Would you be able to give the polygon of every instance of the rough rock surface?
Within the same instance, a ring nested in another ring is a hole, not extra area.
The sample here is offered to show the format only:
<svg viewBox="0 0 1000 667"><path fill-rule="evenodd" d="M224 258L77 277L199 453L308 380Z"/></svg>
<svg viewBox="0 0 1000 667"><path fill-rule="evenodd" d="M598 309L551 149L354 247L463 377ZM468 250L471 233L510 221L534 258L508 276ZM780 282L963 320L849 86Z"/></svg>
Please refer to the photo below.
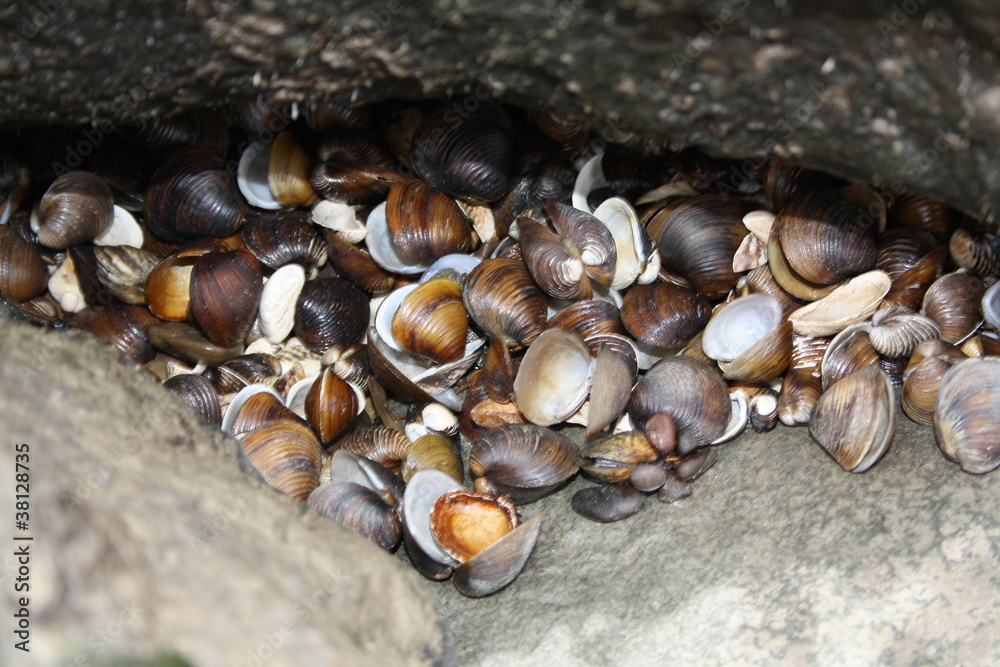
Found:
<svg viewBox="0 0 1000 667"><path fill-rule="evenodd" d="M11 538L14 516L8 516L0 530L3 553L0 562L5 639L0 646L0 665L104 664L109 658L175 655L194 665L275 665L448 664L450 655L441 624L415 573L354 534L242 475L235 457L236 442L198 420L192 411L102 342L78 332L48 332L0 319L0 459L4 506L13 514L14 443L30 444L30 531L31 566L30 580L31 654L14 651L10 635L16 567Z"/></svg>
<svg viewBox="0 0 1000 667"><path fill-rule="evenodd" d="M547 107L594 120L603 141L615 141L624 127L699 145L712 152L737 157L773 154L852 178L874 180L894 190L939 195L973 214L992 217L1000 205L1000 166L995 157L1000 138L1000 87L996 79L1000 15L993 0L882 0L860 3L847 0L751 2L747 0L622 0L612 3L565 0L519 3L488 0L349 0L337 3L309 0L286 5L260 0L125 1L97 0L80 5L54 0L20 0L0 9L0 127L99 119L98 139L127 117L264 97L293 102L324 97L344 102L448 95L493 96L526 106Z"/></svg>
<svg viewBox="0 0 1000 667"><path fill-rule="evenodd" d="M931 431L900 416L897 436L888 455L867 474L844 473L809 437L805 429L780 427L768 435L747 434L723 447L718 463L695 483L694 496L670 506L651 498L641 513L616 524L594 525L569 509L571 494L588 482L579 480L556 495L525 508L525 516L546 515L537 548L520 577L500 595L478 601L461 598L450 586L428 583L452 632L460 665L519 665L802 664L996 664L1000 659L1000 475L967 475L940 454Z"/></svg>

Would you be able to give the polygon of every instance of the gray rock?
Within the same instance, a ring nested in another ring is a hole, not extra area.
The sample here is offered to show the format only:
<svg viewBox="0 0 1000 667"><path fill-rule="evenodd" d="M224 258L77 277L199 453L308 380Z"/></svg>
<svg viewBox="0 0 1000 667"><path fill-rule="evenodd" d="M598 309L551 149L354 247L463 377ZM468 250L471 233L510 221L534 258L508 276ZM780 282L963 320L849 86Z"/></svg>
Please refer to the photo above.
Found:
<svg viewBox="0 0 1000 667"><path fill-rule="evenodd" d="M96 0L80 11L62 11L59 2L24 0L9 4L0 21L8 46L0 56L0 127L101 120L84 138L52 153L51 161L71 167L128 118L266 96L281 103L323 98L352 103L396 97L465 96L469 106L490 95L527 107L547 107L590 120L599 132L596 149L635 130L734 157L775 155L851 178L876 181L897 192L912 191L939 196L976 215L993 216L1000 206L1000 168L995 157L1000 138L1000 89L996 77L1000 18L992 0L926 0L824 1L675 0L671 2L550 0L534 3L419 0L304 1L287 6L263 2Z"/></svg>
<svg viewBox="0 0 1000 667"><path fill-rule="evenodd" d="M570 511L570 495L586 482L579 480L556 495L524 508L526 516L546 515L538 545L521 576L506 590L485 600L465 600L447 586L426 582L454 636L459 662L464 665L857 664L995 664L1000 658L1000 475L969 476L941 456L929 428L919 427L900 414L899 431L888 455L867 474L844 473L809 437L805 428L782 428L765 435L750 433L723 447L718 464L695 482L695 495L672 506L650 501L638 515L615 524L594 524Z"/></svg>
<svg viewBox="0 0 1000 667"><path fill-rule="evenodd" d="M193 665L275 665L448 664L449 648L438 618L415 573L369 543L297 503L246 478L239 470L233 440L199 421L193 411L101 341L79 332L51 332L0 318L0 460L7 517L0 529L3 614L7 636L0 646L0 665L102 664L111 657L125 656L124 664L161 653L176 654ZM15 442L30 445L30 531L16 533L32 536L30 585L31 653L27 656L12 648L13 578L17 573L12 542Z"/></svg>

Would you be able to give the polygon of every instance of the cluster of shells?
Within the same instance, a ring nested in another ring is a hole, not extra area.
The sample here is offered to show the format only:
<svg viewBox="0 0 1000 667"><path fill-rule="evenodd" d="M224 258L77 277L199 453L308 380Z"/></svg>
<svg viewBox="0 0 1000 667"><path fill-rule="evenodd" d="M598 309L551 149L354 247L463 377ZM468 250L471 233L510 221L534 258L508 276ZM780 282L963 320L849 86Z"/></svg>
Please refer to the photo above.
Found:
<svg viewBox="0 0 1000 667"><path fill-rule="evenodd" d="M691 482L714 463L718 446L745 430L801 425L844 470L862 472L878 462L892 444L898 400L909 419L932 426L941 451L968 472L985 473L1000 465L1000 259L997 229L926 197L894 195L774 161L742 164L636 139L589 156L589 131L551 114L467 101L435 103L390 102L376 107L303 109L291 126L272 132L276 111L262 102L147 121L106 138L75 170L55 169L66 134L24 131L0 160L0 296L33 323L86 329L119 347L209 421L235 437L263 481L391 551L402 543L412 564L426 577L451 580L465 596L486 596L508 585L524 567L540 534L540 516L521 523L522 508L582 474L595 482L573 495L572 509L597 522L615 521L637 513L651 494L669 504L691 495Z"/></svg>

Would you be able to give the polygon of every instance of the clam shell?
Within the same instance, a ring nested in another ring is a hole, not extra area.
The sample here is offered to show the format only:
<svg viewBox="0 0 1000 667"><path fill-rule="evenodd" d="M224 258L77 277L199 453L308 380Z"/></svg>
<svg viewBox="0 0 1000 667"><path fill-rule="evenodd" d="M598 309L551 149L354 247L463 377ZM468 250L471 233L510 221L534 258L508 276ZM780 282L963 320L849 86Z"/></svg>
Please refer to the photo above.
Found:
<svg viewBox="0 0 1000 667"><path fill-rule="evenodd" d="M288 264L275 271L263 287L259 303L258 316L262 333L267 340L275 344L283 342L291 333L294 326L295 306L306 281L305 270L299 264Z"/></svg>
<svg viewBox="0 0 1000 667"><path fill-rule="evenodd" d="M40 200L32 215L32 229L36 232L39 244L56 249L65 249L75 245L92 241L107 231L113 222L113 196L107 184L98 176L90 172L76 171L63 174L54 181Z"/></svg>
<svg viewBox="0 0 1000 667"><path fill-rule="evenodd" d="M654 346L668 348L684 345L707 324L711 315L711 307L707 299L698 292L682 286L664 282L634 286L626 293L620 315L626 330L639 341Z"/></svg>
<svg viewBox="0 0 1000 667"><path fill-rule="evenodd" d="M451 566L455 561L433 538L430 521L431 512L436 502L443 494L462 488L461 484L452 477L434 468L415 473L408 483L404 494L402 507L405 530L406 534L426 556L438 563Z"/></svg>
<svg viewBox="0 0 1000 667"><path fill-rule="evenodd" d="M354 531L388 551L392 551L400 542L403 531L402 524L396 511L380 497L377 492L353 482L330 482L316 487L306 499L307 504L321 514Z"/></svg>
<svg viewBox="0 0 1000 667"><path fill-rule="evenodd" d="M259 263L250 252L244 249L225 252L211 252L197 258L193 266L191 276L189 310L192 318L205 333L209 340L222 347L234 346L245 338L255 320L263 287L263 273Z"/></svg>
<svg viewBox="0 0 1000 667"><path fill-rule="evenodd" d="M508 495L517 504L526 504L543 497L560 486L576 473L580 465L576 446L564 436L543 427L532 424L507 424L489 430L474 444L470 454L469 467L476 480L476 491Z"/></svg>
<svg viewBox="0 0 1000 667"><path fill-rule="evenodd" d="M1000 466L1000 436L996 425L1000 422L1000 358L985 357L966 360L955 365L947 372L942 381L935 409L934 425L937 442L945 456L959 463L964 471L981 475Z"/></svg>
<svg viewBox="0 0 1000 667"><path fill-rule="evenodd" d="M181 322L158 322L148 327L148 338L151 345L157 349L191 363L203 363L209 365L217 365L241 353L244 348L241 342L229 347L220 346L211 342L194 326Z"/></svg>
<svg viewBox="0 0 1000 667"><path fill-rule="evenodd" d="M392 318L391 327L392 337L406 352L435 363L447 363L457 361L464 356L468 331L468 316L462 300L462 286L451 279L439 278L420 284L402 298Z"/></svg>
<svg viewBox="0 0 1000 667"><path fill-rule="evenodd" d="M959 267L970 270L983 277L994 277L1000 275L1000 237L995 235L977 234L963 228L955 231L949 242L950 253L955 262Z"/></svg>
<svg viewBox="0 0 1000 667"><path fill-rule="evenodd" d="M722 297L735 285L738 277L732 266L733 258L748 230L742 223L742 218L748 211L747 205L740 199L716 195L704 195L687 199L679 205L658 215L666 215L662 222L654 219L649 225L661 225L656 240L663 267L683 277L690 282L694 289L710 299Z"/></svg>
<svg viewBox="0 0 1000 667"><path fill-rule="evenodd" d="M821 336L834 335L849 326L866 320L876 311L890 288L891 282L886 273L879 271L871 271L854 278L839 286L828 295L791 313L788 318L797 334L808 336Z"/></svg>
<svg viewBox="0 0 1000 667"><path fill-rule="evenodd" d="M145 287L148 275L158 263L158 259L151 252L130 246L99 246L94 249L97 266L97 274L100 281L114 296L125 303L137 305L145 305Z"/></svg>
<svg viewBox="0 0 1000 667"><path fill-rule="evenodd" d="M608 523L621 520L632 516L640 511L645 501L645 494L630 484L626 483L591 486L581 489L574 494L571 501L572 510L589 520L601 523ZM657 470L666 475L660 468L653 466Z"/></svg>
<svg viewBox="0 0 1000 667"><path fill-rule="evenodd" d="M589 395L591 383L592 356L589 348L579 335L563 329L551 329L542 333L529 347L522 361L514 382L515 400L520 410L530 422L544 426L562 422L577 411Z"/></svg>
<svg viewBox="0 0 1000 667"><path fill-rule="evenodd" d="M886 373L878 365L868 365L848 375L824 392L816 404L809 421L810 434L844 470L861 473L874 465L887 451L892 441L896 423L896 414L892 386Z"/></svg>
<svg viewBox="0 0 1000 667"><path fill-rule="evenodd" d="M444 435L436 434L428 434L419 438L408 447L402 463L402 474L404 481L409 482L417 472L430 469L438 470L448 475L460 483L463 481L464 475L460 453L454 441Z"/></svg>
<svg viewBox="0 0 1000 667"><path fill-rule="evenodd" d="M346 382L336 375L331 367L326 367L310 388L305 400L306 417L324 445L334 442L350 427L356 417L363 411L365 400L360 390Z"/></svg>
<svg viewBox="0 0 1000 667"><path fill-rule="evenodd" d="M593 215L607 227L614 240L617 257L610 286L614 289L621 290L635 282L645 270L650 257L656 252L633 207L625 200L619 197L613 197L606 200L594 210Z"/></svg>
<svg viewBox="0 0 1000 667"><path fill-rule="evenodd" d="M296 335L311 350L322 353L333 347L347 348L361 340L368 326L370 310L368 298L350 282L337 278L326 278L306 282L299 295L296 305L294 330Z"/></svg>
<svg viewBox="0 0 1000 667"><path fill-rule="evenodd" d="M218 395L208 380L202 376L186 373L169 378L162 384L165 388L177 395L189 405L204 421L220 427L222 419L221 408Z"/></svg>
<svg viewBox="0 0 1000 667"><path fill-rule="evenodd" d="M250 462L261 474L268 485L300 501L305 501L309 495L319 484L320 458L320 443L307 425L297 420L279 420L268 422L247 433L241 438L240 443Z"/></svg>
<svg viewBox="0 0 1000 667"><path fill-rule="evenodd" d="M427 116L413 134L409 159L417 173L424 181L454 197L472 202L490 202L499 200L508 190L513 162L513 150L510 120L501 106L491 102L480 103L471 113L461 99L439 106Z"/></svg>
<svg viewBox="0 0 1000 667"><path fill-rule="evenodd" d="M783 206L772 226L771 239L777 239L789 267L806 281L821 285L835 284L874 268L877 260L877 247L872 223L861 209L840 195L822 190L816 190L795 198Z"/></svg>
<svg viewBox="0 0 1000 667"><path fill-rule="evenodd" d="M291 213L281 214L261 214L253 216L247 221L242 230L242 238L246 248L252 252L262 264L272 269L277 269L292 262L307 267L321 267L327 260L328 255L326 243L314 225L308 223L303 214Z"/></svg>
<svg viewBox="0 0 1000 667"><path fill-rule="evenodd" d="M144 290L145 301L152 313L161 319L172 321L182 321L187 319L189 314L191 277L194 265L198 256L170 256L159 262L149 273L146 279Z"/></svg>
<svg viewBox="0 0 1000 667"><path fill-rule="evenodd" d="M848 327L832 339L823 354L821 367L822 388L826 390L847 375L865 366L879 363L880 359L878 352L871 346L870 335L871 326L867 323Z"/></svg>
<svg viewBox="0 0 1000 667"><path fill-rule="evenodd" d="M878 353L887 357L909 357L918 344L926 340L940 337L940 328L935 321L908 309L898 306L890 306L879 311L873 318L869 338L871 345Z"/></svg>
<svg viewBox="0 0 1000 667"><path fill-rule="evenodd" d="M478 326L490 336L501 340L509 347L519 347L528 345L540 335L545 326L547 310L545 297L532 280L522 260L506 258L496 258L485 261L471 271L466 282L463 297L467 311Z"/></svg>
<svg viewBox="0 0 1000 667"><path fill-rule="evenodd" d="M627 431L622 433L614 434L588 443L581 451L582 463L581 468L588 476L605 483L622 483L627 481L634 467L639 464L655 462L659 457L659 453L642 431Z"/></svg>
<svg viewBox="0 0 1000 667"><path fill-rule="evenodd" d="M519 523L516 509L508 498L473 492L462 489L445 493L438 498L431 511L430 520L432 536L442 548L457 561L465 563L515 529Z"/></svg>
<svg viewBox="0 0 1000 667"><path fill-rule="evenodd" d="M777 299L771 296L762 294L753 294L736 299L725 305L712 316L705 329L702 339L702 349L707 356L718 361L731 362L779 326L783 320L781 306Z"/></svg>
<svg viewBox="0 0 1000 667"><path fill-rule="evenodd" d="M536 544L541 528L541 517L537 516L523 524L455 569L452 580L457 590L466 597L477 598L493 594L511 583L522 571Z"/></svg>
<svg viewBox="0 0 1000 667"><path fill-rule="evenodd" d="M385 213L389 232L395 245L401 255L412 262L427 266L446 254L468 252L476 247L475 236L468 219L454 200L443 192L417 179L408 179L392 185L386 202Z"/></svg>
<svg viewBox="0 0 1000 667"><path fill-rule="evenodd" d="M922 313L936 322L940 327L942 339L953 344L961 343L975 331L981 323L980 304L985 292L985 287L982 280L968 273L956 272L941 277L928 289L923 301Z"/></svg>
<svg viewBox="0 0 1000 667"><path fill-rule="evenodd" d="M334 448L349 451L377 462L394 472L399 472L410 445L409 440L400 432L381 426L376 426L354 431L335 443Z"/></svg>
<svg viewBox="0 0 1000 667"><path fill-rule="evenodd" d="M722 435L731 418L732 408L726 383L718 373L705 363L689 357L678 356L665 358L656 363L636 385L630 399L628 411L634 422L641 424L657 413L665 413L671 416L676 423L679 438L703 445L710 443Z"/></svg>
<svg viewBox="0 0 1000 667"><path fill-rule="evenodd" d="M935 345L928 356L923 356L923 352L913 354L913 359L904 373L904 379L901 391L901 407L908 417L919 424L933 425L935 417L935 408L941 384L946 373L956 364L967 357L956 348L940 340L927 342L931 344L938 343L944 344L939 348Z"/></svg>
<svg viewBox="0 0 1000 667"><path fill-rule="evenodd" d="M25 241L10 225L0 225L0 296L15 302L27 301L45 292L49 279L47 266L38 247Z"/></svg>
<svg viewBox="0 0 1000 667"><path fill-rule="evenodd" d="M154 235L169 241L181 241L211 236L226 236L238 230L244 221L246 210L244 202L239 193L235 177L220 155L202 146L190 146L170 154L153 175L145 200L145 224Z"/></svg>

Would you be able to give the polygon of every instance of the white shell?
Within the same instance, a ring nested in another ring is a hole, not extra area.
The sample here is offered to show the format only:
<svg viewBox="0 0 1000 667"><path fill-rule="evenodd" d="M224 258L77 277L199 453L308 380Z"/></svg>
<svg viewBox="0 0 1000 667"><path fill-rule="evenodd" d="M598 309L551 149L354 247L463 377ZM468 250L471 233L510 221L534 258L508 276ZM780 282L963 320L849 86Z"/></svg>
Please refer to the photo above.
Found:
<svg viewBox="0 0 1000 667"><path fill-rule="evenodd" d="M333 231L345 241L351 244L358 244L366 238L367 232L367 227L357 219L355 209L345 203L326 200L320 200L314 206L311 212L311 218L315 224Z"/></svg>
<svg viewBox="0 0 1000 667"><path fill-rule="evenodd" d="M563 329L550 329L542 333L530 345L523 359L514 382L514 389L517 406L529 421L538 425L547 426L564 421L578 411L590 393L593 359L590 350L578 335Z"/></svg>
<svg viewBox="0 0 1000 667"><path fill-rule="evenodd" d="M764 294L751 294L736 299L719 310L711 319L705 329L702 341L702 349L705 354L714 360L727 362L735 360L739 355L779 326L782 321L782 307L775 297Z"/></svg>
<svg viewBox="0 0 1000 667"><path fill-rule="evenodd" d="M268 177L271 143L254 142L245 149L240 158L237 169L237 183L240 191L248 202L255 207L270 210L276 210L282 208L281 204L276 200L269 186Z"/></svg>
<svg viewBox="0 0 1000 667"><path fill-rule="evenodd" d="M120 206L114 205L113 210L114 214L111 226L101 235L94 240L94 245L109 246L129 246L141 249L144 243L144 236L143 231L131 213Z"/></svg>
<svg viewBox="0 0 1000 667"><path fill-rule="evenodd" d="M266 282L262 291L259 306L259 321L263 335L270 343L277 344L285 340L293 330L296 304L299 295L306 281L305 269L298 264L289 264L279 268Z"/></svg>
<svg viewBox="0 0 1000 667"><path fill-rule="evenodd" d="M617 257L611 288L618 290L629 286L645 271L647 259L644 254L641 224L632 206L623 199L615 197L605 200L592 214L609 229L615 242Z"/></svg>
<svg viewBox="0 0 1000 667"><path fill-rule="evenodd" d="M765 210L755 210L749 212L743 217L742 221L744 225L765 247L769 240L771 228L776 217L775 213Z"/></svg>
<svg viewBox="0 0 1000 667"><path fill-rule="evenodd" d="M592 212L587 200L589 195L593 190L611 185L604 175L602 164L603 153L599 153L589 160L578 173L574 186L572 197L572 203L574 207L588 213Z"/></svg>
<svg viewBox="0 0 1000 667"><path fill-rule="evenodd" d="M982 298L981 305L982 314L987 323L996 330L1000 330L1000 281L988 289Z"/></svg>
<svg viewBox="0 0 1000 667"><path fill-rule="evenodd" d="M58 302L63 311L70 313L76 313L85 309L87 305L82 291L71 255L67 253L63 261L51 275L48 282L48 289L53 298Z"/></svg>
<svg viewBox="0 0 1000 667"><path fill-rule="evenodd" d="M446 565L454 565L459 562L453 558L439 546L432 533L430 523L430 514L438 498L445 493L463 488L461 484L449 475L434 469L420 470L412 476L406 486L402 506L402 510L405 528L416 543L431 559Z"/></svg>
<svg viewBox="0 0 1000 667"><path fill-rule="evenodd" d="M748 424L750 411L749 402L745 394L739 391L730 392L730 397L732 408L732 413L729 423L721 436L709 444L713 445L723 444L733 439L742 433Z"/></svg>
<svg viewBox="0 0 1000 667"><path fill-rule="evenodd" d="M851 325L859 323L869 318L878 308L891 286L891 278L883 271L869 271L849 280L832 291L829 295L800 308L790 314L788 319L792 324L795 333L806 336L827 336L836 334Z"/></svg>
<svg viewBox="0 0 1000 667"><path fill-rule="evenodd" d="M460 275L463 279L477 266L483 261L472 255L467 254L453 253L441 257L434 262L425 270L420 279L419 282L423 283L429 280L440 271L449 269L453 270Z"/></svg>

